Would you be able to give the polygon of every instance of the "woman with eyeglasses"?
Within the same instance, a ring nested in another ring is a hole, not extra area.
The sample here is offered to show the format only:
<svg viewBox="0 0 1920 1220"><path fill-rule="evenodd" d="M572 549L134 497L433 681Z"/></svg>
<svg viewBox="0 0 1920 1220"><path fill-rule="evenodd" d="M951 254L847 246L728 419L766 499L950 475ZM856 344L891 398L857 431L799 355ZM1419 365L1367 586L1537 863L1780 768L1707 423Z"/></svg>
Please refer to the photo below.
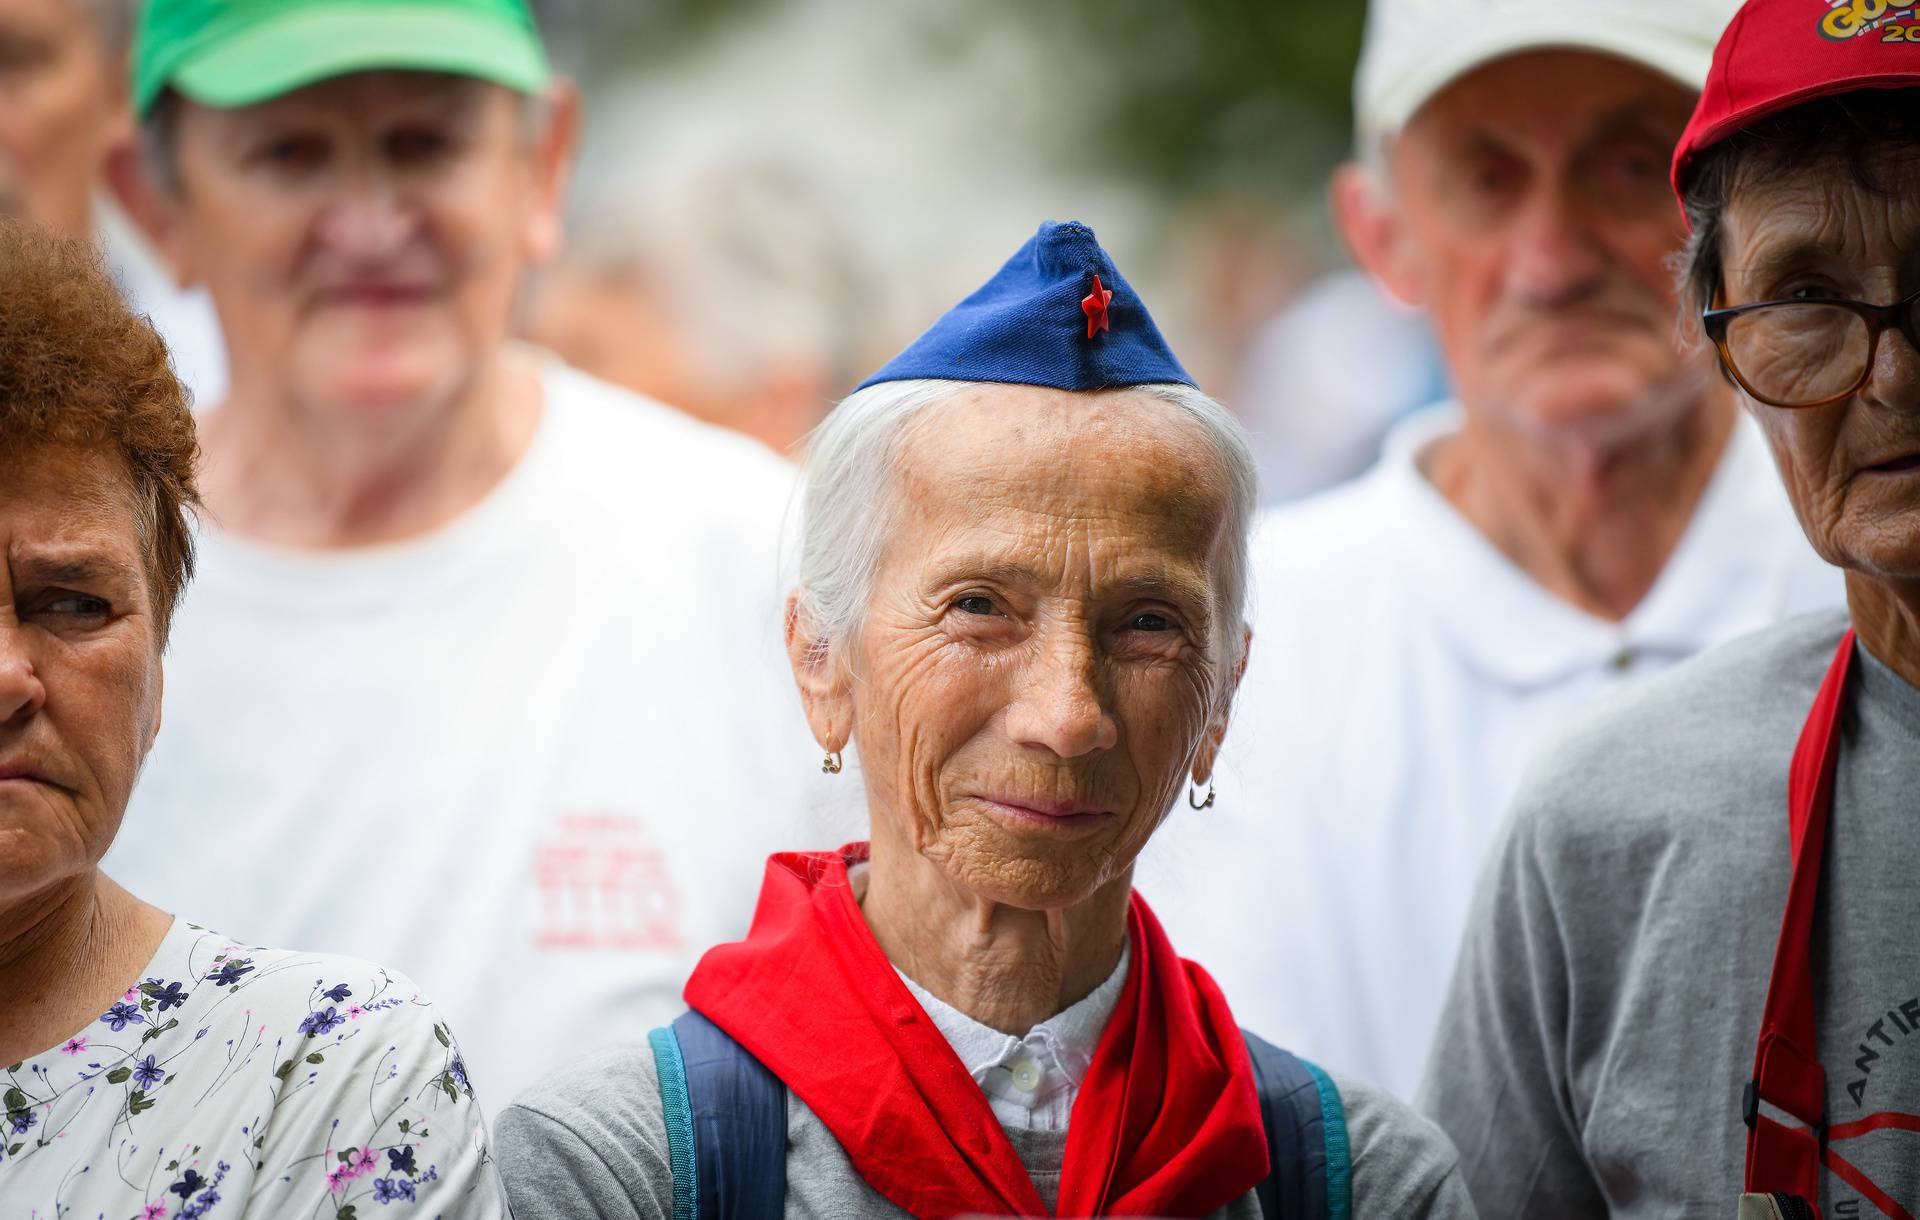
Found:
<svg viewBox="0 0 1920 1220"><path fill-rule="evenodd" d="M1485 880L1426 1081L1426 1103L1457 1144L1483 1216L1709 1216L1911 1216L1920 1210L1920 944L1914 935L1920 838L1920 154L1919 11L1883 0L1749 0L1722 38L1701 104L1676 154L1673 179L1692 233L1684 275L1705 335L1762 428L1809 542L1847 576L1848 609L1774 627L1652 681L1590 723L1534 775Z"/></svg>

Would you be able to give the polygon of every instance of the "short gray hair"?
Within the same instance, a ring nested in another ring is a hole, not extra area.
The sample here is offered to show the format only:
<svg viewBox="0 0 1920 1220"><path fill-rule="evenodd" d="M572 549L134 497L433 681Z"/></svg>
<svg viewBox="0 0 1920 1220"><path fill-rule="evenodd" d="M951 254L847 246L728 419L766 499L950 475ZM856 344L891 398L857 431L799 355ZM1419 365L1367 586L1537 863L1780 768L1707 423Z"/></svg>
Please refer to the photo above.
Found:
<svg viewBox="0 0 1920 1220"><path fill-rule="evenodd" d="M805 467L797 597L815 635L816 646L830 651L843 645L859 631L891 520L892 496L889 490L899 455L912 428L928 420L931 411L981 383L951 380L904 380L878 383L848 395L810 436ZM1192 422L1215 459L1228 493L1221 629L1233 640L1226 663L1237 664L1246 611L1249 534L1258 494L1256 464L1245 429L1226 407L1189 385L1165 382L1129 388L1169 405Z"/></svg>

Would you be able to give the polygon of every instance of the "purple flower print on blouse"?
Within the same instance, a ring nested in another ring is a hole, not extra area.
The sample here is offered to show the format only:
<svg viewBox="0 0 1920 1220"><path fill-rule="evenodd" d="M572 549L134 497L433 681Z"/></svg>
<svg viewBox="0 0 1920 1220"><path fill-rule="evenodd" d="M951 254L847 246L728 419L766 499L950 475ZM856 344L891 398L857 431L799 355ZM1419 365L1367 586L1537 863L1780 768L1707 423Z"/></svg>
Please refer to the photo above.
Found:
<svg viewBox="0 0 1920 1220"><path fill-rule="evenodd" d="M373 1197L375 1201L384 1204L403 1199L409 1202L416 1201L416 1186L412 1181L402 1178L383 1177L373 1180Z"/></svg>
<svg viewBox="0 0 1920 1220"><path fill-rule="evenodd" d="M108 1011L99 1018L100 1022L108 1024L115 1033L121 1032L130 1024L140 1024L145 1022L145 1017L134 1005L125 1001L113 1004Z"/></svg>
<svg viewBox="0 0 1920 1220"><path fill-rule="evenodd" d="M11 1129L14 1134L23 1134L38 1123L38 1115L32 1111L23 1111L11 1115Z"/></svg>
<svg viewBox="0 0 1920 1220"><path fill-rule="evenodd" d="M140 990L155 1000L158 1011L165 1012L172 1008L181 1006L187 998L187 994L182 988L179 982L166 983L158 979L148 979Z"/></svg>
<svg viewBox="0 0 1920 1220"><path fill-rule="evenodd" d="M337 984L321 993L323 997L337 1004L343 1003L353 994L350 988L343 984Z"/></svg>
<svg viewBox="0 0 1920 1220"><path fill-rule="evenodd" d="M345 1022L345 1018L334 1007L330 1006L323 1011L313 1011L299 1024L298 1031L315 1037L324 1035Z"/></svg>
<svg viewBox="0 0 1920 1220"><path fill-rule="evenodd" d="M207 980L216 986L230 986L236 984L244 974L254 970L250 959L246 958L228 960L213 974Z"/></svg>
<svg viewBox="0 0 1920 1220"><path fill-rule="evenodd" d="M155 1055L149 1054L132 1068L132 1079L139 1088L152 1089L166 1077L167 1072L157 1064Z"/></svg>

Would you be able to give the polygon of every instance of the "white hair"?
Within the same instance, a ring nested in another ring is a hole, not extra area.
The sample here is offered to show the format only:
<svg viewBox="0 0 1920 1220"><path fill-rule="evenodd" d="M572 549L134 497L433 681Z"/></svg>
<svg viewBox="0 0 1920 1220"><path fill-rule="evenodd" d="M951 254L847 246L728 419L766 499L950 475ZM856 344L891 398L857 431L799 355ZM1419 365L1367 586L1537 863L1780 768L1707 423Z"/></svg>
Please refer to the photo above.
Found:
<svg viewBox="0 0 1920 1220"><path fill-rule="evenodd" d="M806 456L797 594L819 648L837 650L860 629L884 542L893 525L891 483L904 440L938 408L980 383L951 380L904 380L880 383L852 393L834 409L811 435ZM1221 578L1221 628L1231 641L1224 663L1237 664L1246 608L1249 526L1257 501L1257 467L1247 435L1239 421L1223 405L1187 384L1161 383L1129 388L1171 406L1191 421L1212 454L1229 496Z"/></svg>

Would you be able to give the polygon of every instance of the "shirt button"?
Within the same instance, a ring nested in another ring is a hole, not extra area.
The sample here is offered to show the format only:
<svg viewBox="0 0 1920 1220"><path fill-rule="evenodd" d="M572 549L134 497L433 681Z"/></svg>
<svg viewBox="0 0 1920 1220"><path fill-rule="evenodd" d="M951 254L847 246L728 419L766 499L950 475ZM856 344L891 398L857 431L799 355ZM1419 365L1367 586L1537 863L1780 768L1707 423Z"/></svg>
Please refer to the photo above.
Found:
<svg viewBox="0 0 1920 1220"><path fill-rule="evenodd" d="M1012 1082L1023 1091L1032 1092L1039 1086L1041 1078L1040 1069L1031 1060L1024 1060L1011 1067Z"/></svg>
<svg viewBox="0 0 1920 1220"><path fill-rule="evenodd" d="M1622 647L1611 659L1609 663L1612 669L1617 672L1624 672L1628 670L1634 665L1636 657L1632 647Z"/></svg>

